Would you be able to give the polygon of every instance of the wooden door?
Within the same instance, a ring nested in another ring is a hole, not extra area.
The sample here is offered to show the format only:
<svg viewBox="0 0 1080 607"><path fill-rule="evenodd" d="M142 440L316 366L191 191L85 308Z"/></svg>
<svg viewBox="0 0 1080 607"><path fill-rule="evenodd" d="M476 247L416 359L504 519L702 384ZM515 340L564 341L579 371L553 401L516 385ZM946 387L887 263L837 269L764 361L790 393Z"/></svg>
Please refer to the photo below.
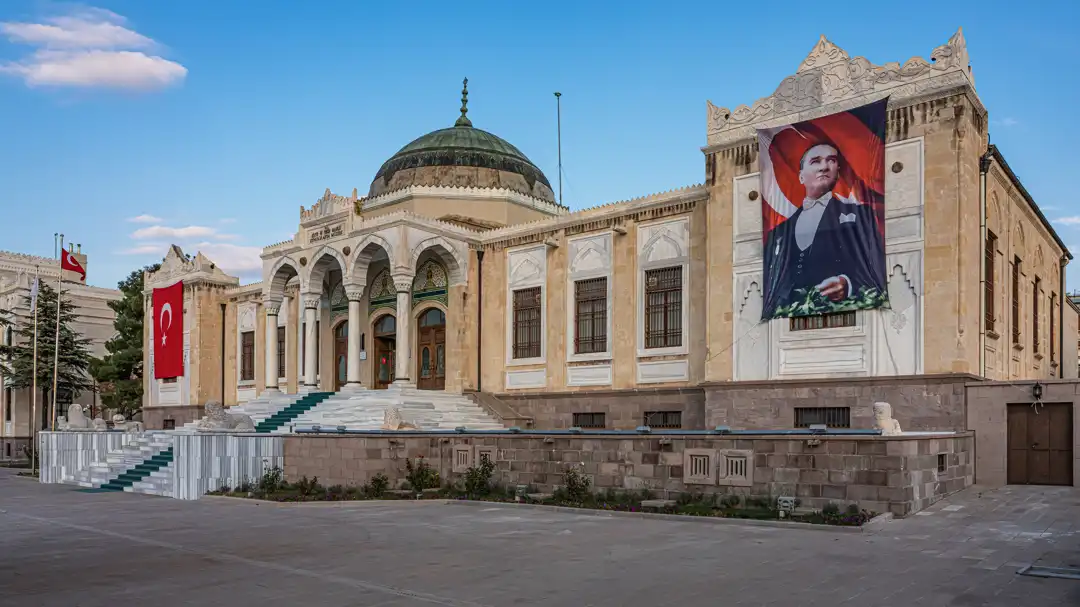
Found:
<svg viewBox="0 0 1080 607"><path fill-rule="evenodd" d="M335 391L339 391L347 382L348 350L348 321L341 323L335 330L334 334L335 340Z"/></svg>
<svg viewBox="0 0 1080 607"><path fill-rule="evenodd" d="M1072 452L1073 439L1072 428L1072 403L1053 403L1044 405L1008 404L1007 421L1007 480L1008 484L1073 485Z"/></svg>
<svg viewBox="0 0 1080 607"><path fill-rule="evenodd" d="M378 318L374 323L372 328L374 356L373 365L373 380L372 384L375 389L385 389L395 380L396 342L396 319L393 315L387 314Z"/></svg>
<svg viewBox="0 0 1080 607"><path fill-rule="evenodd" d="M432 308L423 313L419 319L417 333L417 385L418 389L435 390L443 390L445 386L445 332L445 314L437 308Z"/></svg>

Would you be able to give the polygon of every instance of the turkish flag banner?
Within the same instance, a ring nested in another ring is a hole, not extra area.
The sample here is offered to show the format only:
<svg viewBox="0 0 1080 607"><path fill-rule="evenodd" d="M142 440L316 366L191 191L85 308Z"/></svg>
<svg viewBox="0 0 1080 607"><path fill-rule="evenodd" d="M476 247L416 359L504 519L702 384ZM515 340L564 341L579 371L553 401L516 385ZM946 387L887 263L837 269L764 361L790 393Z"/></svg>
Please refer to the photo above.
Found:
<svg viewBox="0 0 1080 607"><path fill-rule="evenodd" d="M184 286L182 281L168 287L154 289L152 296L152 327L154 366L154 379L161 379L178 377L184 375L183 344L183 308Z"/></svg>
<svg viewBox="0 0 1080 607"><path fill-rule="evenodd" d="M61 255L61 270L74 273L79 276L79 282L85 283L86 277L86 270L73 253L69 250L62 250Z"/></svg>

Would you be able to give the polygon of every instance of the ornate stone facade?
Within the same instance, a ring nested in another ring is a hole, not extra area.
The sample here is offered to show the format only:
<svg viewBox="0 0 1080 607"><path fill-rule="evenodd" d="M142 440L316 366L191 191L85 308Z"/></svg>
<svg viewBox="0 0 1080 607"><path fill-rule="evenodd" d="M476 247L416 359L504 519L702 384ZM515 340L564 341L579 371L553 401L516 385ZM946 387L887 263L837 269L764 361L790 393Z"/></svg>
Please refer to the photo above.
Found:
<svg viewBox="0 0 1080 607"><path fill-rule="evenodd" d="M242 287L205 274L208 260L148 278L148 286L182 278L190 286L193 371L182 382L191 405L216 397L232 405L271 390L383 388L392 383L453 392L478 391L505 395L519 410L505 416L568 428L572 395L592 392L622 428L644 416L679 411L685 428L730 415L739 382L772 382L807 398L805 383L874 377L876 397L898 404L894 414L901 424L922 426L954 416L955 410L910 412L906 391L922 377L1002 376L1007 365L986 353L1000 348L981 323L983 235L982 208L1004 256L1022 248L1048 302L1039 325L1043 356L1011 354L1010 377L1047 377L1059 372L1047 344L1077 341L1074 307L1061 319L1059 261L1068 253L999 154L988 147L987 112L975 91L963 34L959 32L925 58L877 66L822 39L770 97L730 110L708 104L705 183L569 213L546 194L485 180L456 180L483 162L465 154L388 162L365 198L325 193L312 207L302 208L295 238L263 249L263 282ZM891 308L857 312L853 326L796 331L786 320L762 323L761 222L755 128L804 120L857 106L889 96L886 189L886 251ZM645 291L663 282L679 297L667 330L648 329ZM630 416L616 412L621 396L640 400L626 403ZM269 306L277 307L276 322L265 322ZM980 187L984 176L989 185L985 207ZM428 169L441 178L416 181ZM780 425L794 421L751 415ZM1019 323L1033 323L1022 305ZM475 165L434 166L443 161Z"/></svg>

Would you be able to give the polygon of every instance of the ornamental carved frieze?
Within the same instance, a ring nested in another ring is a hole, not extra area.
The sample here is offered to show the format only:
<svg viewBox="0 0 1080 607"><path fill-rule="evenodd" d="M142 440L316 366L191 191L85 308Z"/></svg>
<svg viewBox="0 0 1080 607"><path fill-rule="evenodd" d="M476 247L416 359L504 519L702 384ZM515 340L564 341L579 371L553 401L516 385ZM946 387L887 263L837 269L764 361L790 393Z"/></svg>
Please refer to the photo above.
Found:
<svg viewBox="0 0 1080 607"><path fill-rule="evenodd" d="M753 138L755 127L768 126L775 120L779 125L848 109L887 95L896 99L912 98L938 91L945 91L965 85L974 90L974 80L963 34L959 29L946 44L933 49L928 60L916 56L902 64L894 62L878 66L863 57L850 58L848 54L823 36L804 60L795 74L784 79L771 96L757 100L752 106L741 105L732 110L707 102L707 129L708 145L712 146Z"/></svg>

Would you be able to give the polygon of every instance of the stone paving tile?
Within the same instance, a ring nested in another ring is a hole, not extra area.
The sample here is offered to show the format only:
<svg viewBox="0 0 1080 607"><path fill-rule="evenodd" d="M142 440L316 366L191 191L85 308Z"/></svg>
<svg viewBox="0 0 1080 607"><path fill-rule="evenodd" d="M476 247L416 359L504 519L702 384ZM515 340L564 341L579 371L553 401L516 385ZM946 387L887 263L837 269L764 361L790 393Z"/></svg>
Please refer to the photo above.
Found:
<svg viewBox="0 0 1080 607"><path fill-rule="evenodd" d="M0 470L0 605L223 605L500 606L504 605L599 606L715 605L790 606L1047 607L1080 606L1080 582L1018 576L1015 571L1026 565L1072 563L1080 556L1080 492L1072 489L1015 487L986 492L977 487L932 506L924 515L891 522L874 532L856 534L577 515L573 513L429 504L360 503L337 507L279 507L215 500L187 502L127 494L88 494L14 478Z"/></svg>

